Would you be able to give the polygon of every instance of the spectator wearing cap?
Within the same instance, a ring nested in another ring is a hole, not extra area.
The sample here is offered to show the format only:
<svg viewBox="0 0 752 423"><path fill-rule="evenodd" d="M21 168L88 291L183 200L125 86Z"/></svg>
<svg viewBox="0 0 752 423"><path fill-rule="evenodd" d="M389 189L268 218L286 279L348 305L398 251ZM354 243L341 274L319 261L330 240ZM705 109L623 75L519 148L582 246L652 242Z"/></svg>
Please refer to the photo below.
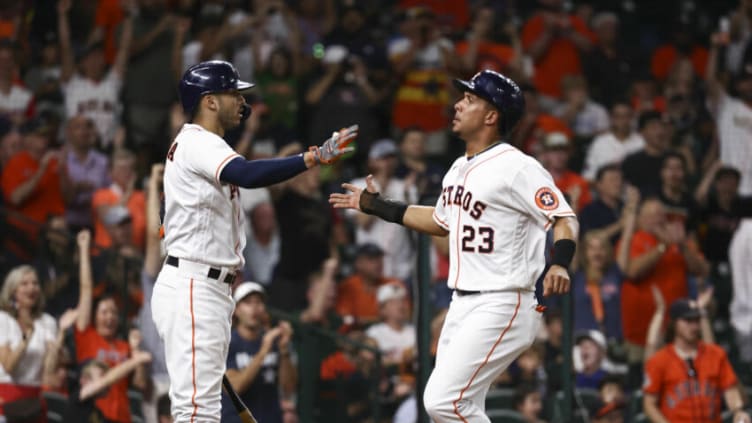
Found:
<svg viewBox="0 0 752 423"><path fill-rule="evenodd" d="M119 205L108 208L101 220L101 225L107 232L111 243L107 248L94 248L95 256L93 260L94 276L94 294L95 298L110 296L114 298L119 311L129 319L135 317L144 303L144 298L141 286L141 270L143 266L143 260L142 251L136 248L133 243L133 217L127 207Z"/></svg>
<svg viewBox="0 0 752 423"><path fill-rule="evenodd" d="M16 49L13 43L7 39L0 41L0 114L8 115L15 124L20 124L35 115L33 93L18 83L16 79L19 71L16 56Z"/></svg>
<svg viewBox="0 0 752 423"><path fill-rule="evenodd" d="M668 331L669 344L660 349L645 365L645 374L643 407L646 415L652 422L685 421L721 422L721 398L733 415L733 422L751 423L750 415L744 411L744 396L738 384L738 380L723 348L715 344L702 341L700 333L701 310L690 300L682 298L672 302L669 310L670 320Z"/></svg>
<svg viewBox="0 0 752 423"><path fill-rule="evenodd" d="M35 246L39 230L51 215L62 215L65 211L60 182L60 166L57 152L50 149L51 127L39 117L27 122L20 128L23 139L23 149L10 158L2 172L2 188L6 204L10 211L20 214L18 218L9 217L8 221L18 232L14 240L9 240L13 245L11 250L23 257Z"/></svg>
<svg viewBox="0 0 752 423"><path fill-rule="evenodd" d="M605 132L609 127L609 116L607 110L600 104L594 101L590 98L587 84L583 76L579 75L565 76L562 81L562 103L554 109L553 114L563 120L574 131L576 138L589 141L595 136Z"/></svg>
<svg viewBox="0 0 752 423"><path fill-rule="evenodd" d="M537 89L549 100L558 99L561 95L561 80L568 75L578 75L582 73L581 54L590 50L595 42L595 36L588 28L586 23L580 17L568 14L564 9L564 2L560 0L538 0L539 5L536 11L525 23L522 29L522 43L525 50L532 58L535 64L535 74L533 79Z"/></svg>
<svg viewBox="0 0 752 423"><path fill-rule="evenodd" d="M592 201L592 196L590 192L589 183L577 173L569 170L567 166L571 153L571 143L569 138L565 133L559 132L553 132L546 135L543 145L543 149L540 155L540 160L543 165L551 174L557 187L568 196L569 201L573 206L576 212L580 210Z"/></svg>
<svg viewBox="0 0 752 423"><path fill-rule="evenodd" d="M62 181L63 193L66 203L66 219L72 230L75 233L84 228L93 229L94 223L91 204L93 195L95 191L110 185L109 166L109 161L108 157L94 148L96 143L96 130L92 121L84 115L77 115L67 120L65 129L67 148L65 152Z"/></svg>
<svg viewBox="0 0 752 423"><path fill-rule="evenodd" d="M384 264L384 250L375 244L368 243L358 246L354 266L354 273L338 285L336 308L338 314L346 318L351 317L357 324L367 324L376 322L380 316L377 296L378 288L386 283L403 284L399 280L385 277L383 272Z"/></svg>
<svg viewBox="0 0 752 423"><path fill-rule="evenodd" d="M103 222L105 215L110 208L116 206L123 206L127 208L132 219L132 243L139 251L143 251L145 232L145 196L143 191L135 187L137 175L135 170L136 158L134 154L126 150L120 150L114 152L111 158L109 177L112 181L112 185L94 191L91 202L91 206L94 216L94 243L96 247L105 248L112 246L112 239Z"/></svg>
<svg viewBox="0 0 752 423"><path fill-rule="evenodd" d="M377 298L380 310L380 322L372 325L365 332L366 336L375 341L381 353L382 364L386 370L387 377L389 381L389 387L385 394L387 403L396 407L404 398L415 391L415 379L412 366L416 351L416 334L414 326L409 322L410 314L407 292L402 284L388 283L378 287Z"/></svg>
<svg viewBox="0 0 752 423"><path fill-rule="evenodd" d="M606 377L607 373L604 367L604 363L607 351L607 344L605 336L598 330L587 330L579 333L575 338L575 344L579 352L579 358L574 360L580 365L576 372L575 381L575 387L580 388L597 389L600 382Z"/></svg>
<svg viewBox="0 0 752 423"><path fill-rule="evenodd" d="M294 393L297 383L297 373L291 358L290 343L293 333L291 325L283 320L274 328L267 328L265 323L268 319L265 305L266 295L264 287L255 282L243 282L234 290L233 297L236 304L233 316L235 324L232 330L227 359L226 375L235 390L257 419L263 422L282 423L282 415L280 394L286 397ZM223 393L222 398L222 422L237 422L241 421L229 397Z"/></svg>
<svg viewBox="0 0 752 423"><path fill-rule="evenodd" d="M74 58L68 19L68 13L73 2L69 0L63 0L58 3L58 25L60 36L62 66L60 78L62 91L64 95L66 116L70 118L80 114L86 116L93 122L97 132L101 147L109 148L113 143L118 125L120 90L125 76L132 31L132 19L129 11L124 20L117 54L111 68L108 71L103 42L96 42L83 46Z"/></svg>
<svg viewBox="0 0 752 423"><path fill-rule="evenodd" d="M381 321L369 327L366 331L366 335L376 340L382 353L383 363L387 365L402 365L411 360L414 352L416 340L415 328L409 321L409 305L406 290L402 284L389 283L379 286L376 296L380 311Z"/></svg>
<svg viewBox="0 0 752 423"><path fill-rule="evenodd" d="M660 113L656 111L645 111L638 117L638 128L645 142L643 149L627 156L622 163L623 174L626 182L638 188L643 194L652 190L654 192L659 188L660 174L664 154L668 151L670 142L667 124Z"/></svg>
<svg viewBox="0 0 752 423"><path fill-rule="evenodd" d="M631 105L625 101L616 101L611 107L610 121L611 125L610 131L596 136L588 148L584 165L583 176L590 181L594 181L599 170L604 166L611 164L620 164L626 156L644 149L644 140L641 135L635 132L632 127L633 115Z"/></svg>
<svg viewBox="0 0 752 423"><path fill-rule="evenodd" d="M399 279L406 282L411 278L412 272L414 266L413 259L415 253L410 234L405 227L378 219L373 216L353 210L348 210L346 215L355 220L356 225L355 242L359 244L371 243L376 245L385 252L383 260L384 265L383 276ZM369 152L368 160L369 170L373 173L366 178L357 178L349 183L362 187L370 177L382 196L398 201L413 203L417 202L417 191L414 180L405 180L394 176L399 163L397 146L392 140L384 139L373 144Z"/></svg>

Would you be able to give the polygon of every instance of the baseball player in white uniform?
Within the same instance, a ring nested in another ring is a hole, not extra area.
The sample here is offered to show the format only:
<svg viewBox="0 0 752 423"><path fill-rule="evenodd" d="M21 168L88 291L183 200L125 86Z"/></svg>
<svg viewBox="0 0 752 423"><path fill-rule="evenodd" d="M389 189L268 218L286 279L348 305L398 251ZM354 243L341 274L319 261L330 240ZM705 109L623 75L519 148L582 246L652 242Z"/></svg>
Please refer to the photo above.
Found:
<svg viewBox="0 0 752 423"><path fill-rule="evenodd" d="M517 356L531 345L540 327L542 318L534 294L535 282L545 268L544 249L547 229L554 228L553 263L543 279L544 295L568 292L570 282L567 269L575 251L578 228L576 217L548 173L537 161L500 139L519 121L524 109L523 95L514 82L495 72L486 70L476 74L470 81L454 80L455 84L465 95L456 103L452 131L466 142L466 154L455 161L443 179L443 191L435 207L408 205L380 197L368 176L366 190L349 184L342 185L349 193L331 195L330 201L336 208L354 208L435 236L449 236L450 264L448 283L454 293L439 340L436 363L424 393L424 406L434 422L491 422L485 414L485 396L491 384Z"/></svg>
<svg viewBox="0 0 752 423"><path fill-rule="evenodd" d="M238 126L251 112L242 95L252 84L238 80L237 71L230 63L222 61L201 62L188 69L180 83L179 92L184 110L190 118L177 135L168 152L164 175L165 212L164 221L166 260L155 285L151 301L152 314L157 330L165 345L165 358L170 381L170 397L174 422L219 422L221 413L221 383L227 356L234 303L231 296L231 284L244 263L242 251L245 245L242 210L238 187L253 188L280 182L320 163L332 163L347 151L357 132L356 126L338 131L322 145L300 155L277 159L248 161L239 156L222 138L226 130Z"/></svg>

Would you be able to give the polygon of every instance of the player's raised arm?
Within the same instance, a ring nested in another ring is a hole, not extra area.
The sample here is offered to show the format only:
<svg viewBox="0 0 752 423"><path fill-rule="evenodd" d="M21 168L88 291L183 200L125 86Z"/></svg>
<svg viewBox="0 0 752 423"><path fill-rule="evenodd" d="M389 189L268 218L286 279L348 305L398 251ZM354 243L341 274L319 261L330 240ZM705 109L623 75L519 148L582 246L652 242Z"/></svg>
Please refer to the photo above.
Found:
<svg viewBox="0 0 752 423"><path fill-rule="evenodd" d="M358 125L353 125L336 132L319 147L313 147L307 152L295 156L279 158L255 160L249 161L239 156L233 159L222 169L219 180L246 188L255 188L269 186L291 178L311 167L321 164L329 164L333 163L345 154L354 150L349 146L357 136L358 130Z"/></svg>
<svg viewBox="0 0 752 423"><path fill-rule="evenodd" d="M346 183L341 186L350 192L330 194L329 202L336 208L351 208L378 217L386 221L400 224L412 229L435 236L445 236L449 233L434 221L434 207L428 206L411 205L381 197L374 184L372 175L367 175L366 180L366 189Z"/></svg>

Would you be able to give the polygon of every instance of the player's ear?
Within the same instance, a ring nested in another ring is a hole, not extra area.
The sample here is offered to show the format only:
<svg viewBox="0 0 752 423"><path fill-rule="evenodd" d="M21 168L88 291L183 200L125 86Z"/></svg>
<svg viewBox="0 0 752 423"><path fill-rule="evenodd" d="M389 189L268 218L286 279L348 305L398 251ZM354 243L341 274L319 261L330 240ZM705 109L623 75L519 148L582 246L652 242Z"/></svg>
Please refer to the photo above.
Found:
<svg viewBox="0 0 752 423"><path fill-rule="evenodd" d="M497 126L500 117L499 115L499 111L494 108L489 108L487 111L485 118L485 122L484 123L489 126Z"/></svg>
<svg viewBox="0 0 752 423"><path fill-rule="evenodd" d="M213 111L217 111L218 109L218 101L217 97L211 94L206 94L202 99L202 101L205 101L206 106L209 110Z"/></svg>

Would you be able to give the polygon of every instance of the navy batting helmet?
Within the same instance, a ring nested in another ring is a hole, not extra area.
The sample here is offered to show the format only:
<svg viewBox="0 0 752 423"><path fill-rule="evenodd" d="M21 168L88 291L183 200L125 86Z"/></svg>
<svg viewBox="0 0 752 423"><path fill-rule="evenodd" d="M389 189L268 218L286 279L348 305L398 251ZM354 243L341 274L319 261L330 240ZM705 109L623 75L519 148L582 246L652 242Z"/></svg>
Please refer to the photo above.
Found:
<svg viewBox="0 0 752 423"><path fill-rule="evenodd" d="M201 97L207 94L214 93L225 92L235 90L242 92L253 87L255 84L239 80L238 72L232 64L228 62L219 60L212 60L199 63L192 66L185 72L179 84L179 95L183 109L187 115L192 115L200 101Z"/></svg>
<svg viewBox="0 0 752 423"><path fill-rule="evenodd" d="M524 95L518 85L513 81L507 77L497 72L489 70L483 70L474 75L469 81L457 79L453 81L456 88L463 92L469 92L476 95L492 104L501 114L499 121L499 132L503 136L513 129L519 121L524 113L525 105Z"/></svg>

